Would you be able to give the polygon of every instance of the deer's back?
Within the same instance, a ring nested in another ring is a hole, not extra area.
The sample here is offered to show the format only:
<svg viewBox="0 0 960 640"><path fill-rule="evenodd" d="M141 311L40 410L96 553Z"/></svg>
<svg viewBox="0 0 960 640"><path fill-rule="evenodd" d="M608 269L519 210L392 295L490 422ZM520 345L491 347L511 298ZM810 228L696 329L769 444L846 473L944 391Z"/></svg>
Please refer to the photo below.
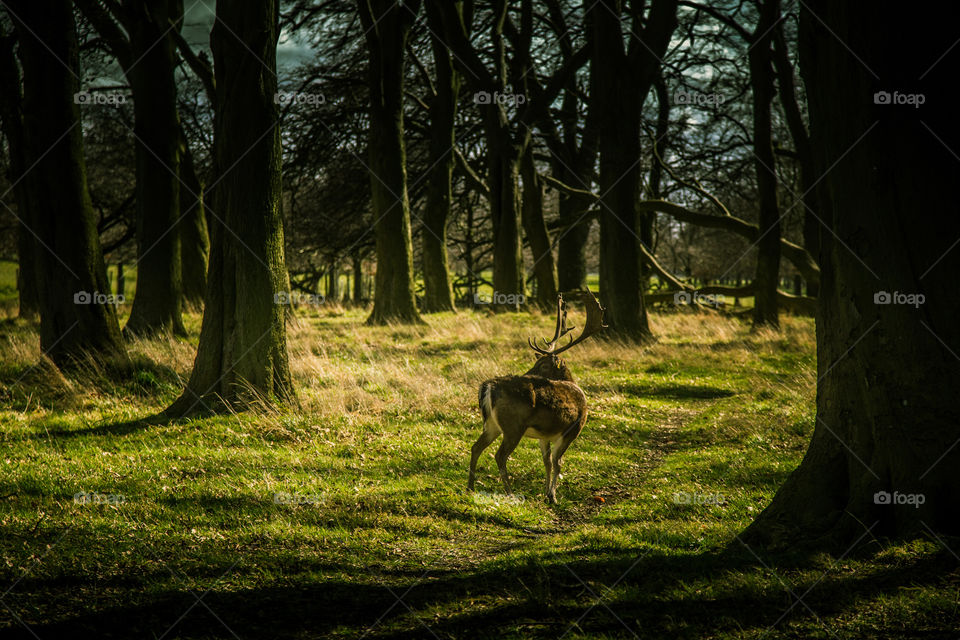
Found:
<svg viewBox="0 0 960 640"><path fill-rule="evenodd" d="M586 419L587 405L584 393L574 382L553 380L537 376L504 376L485 381L481 386L481 399L487 393L499 424L517 424L543 435L560 435L569 432L572 427L579 431Z"/></svg>

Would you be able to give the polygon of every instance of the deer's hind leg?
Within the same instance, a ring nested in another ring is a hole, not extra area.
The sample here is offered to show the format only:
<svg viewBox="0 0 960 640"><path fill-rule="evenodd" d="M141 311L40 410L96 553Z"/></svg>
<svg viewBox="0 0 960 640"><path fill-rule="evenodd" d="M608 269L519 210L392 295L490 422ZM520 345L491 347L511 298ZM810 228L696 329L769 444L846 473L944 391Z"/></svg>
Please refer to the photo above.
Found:
<svg viewBox="0 0 960 640"><path fill-rule="evenodd" d="M479 458L482 453L501 433L500 428L495 418L492 414L484 423L484 429L480 436L471 449L471 457L469 469L468 484L468 490L472 491L474 487L476 471L476 466Z"/></svg>
<svg viewBox="0 0 960 640"><path fill-rule="evenodd" d="M522 435L509 430L504 432L504 436L500 446L495 456L499 468L500 474L506 493L512 493L510 486L509 478L506 465L507 460L522 439Z"/></svg>
<svg viewBox="0 0 960 640"><path fill-rule="evenodd" d="M551 492L553 468L553 461L551 455L551 444L549 440L545 439L541 439L539 442L546 473L545 491L549 499Z"/></svg>

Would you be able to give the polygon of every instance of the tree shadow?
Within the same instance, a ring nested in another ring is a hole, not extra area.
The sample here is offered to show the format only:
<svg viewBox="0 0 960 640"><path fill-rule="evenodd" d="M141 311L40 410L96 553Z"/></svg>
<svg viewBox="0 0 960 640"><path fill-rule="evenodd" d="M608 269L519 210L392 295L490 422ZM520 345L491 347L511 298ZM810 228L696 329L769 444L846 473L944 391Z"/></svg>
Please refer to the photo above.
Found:
<svg viewBox="0 0 960 640"><path fill-rule="evenodd" d="M115 422L107 422L103 424L77 429L66 429L55 427L30 435L29 439L42 440L53 438L74 438L90 436L123 436L143 431L153 427L163 427L180 420L174 417L166 416L162 413L157 413L139 419Z"/></svg>
<svg viewBox="0 0 960 640"><path fill-rule="evenodd" d="M906 563L899 561L870 574L857 576L827 569L821 579L818 569L800 579L779 579L789 571L812 568L810 557L798 554L758 558L744 549L680 556L634 549L594 548L587 557L579 550L541 556L543 562L462 573L452 570L424 570L339 567L305 564L300 575L285 575L278 585L259 588L230 588L232 566L203 572L214 577L223 568L227 575L210 589L141 590L129 594L125 603L87 610L96 601L62 596L58 605L44 607L56 620L36 621L38 609L21 606L19 595L28 590L66 589L63 581L49 580L42 585L26 580L5 602L31 627L28 631L7 614L0 625L4 638L107 638L158 637L189 638L299 638L348 637L397 638L442 638L559 637L569 630L592 636L658 638L696 638L727 633L737 637L774 630L769 637L797 637L797 630L786 627L795 623L813 628L831 627L830 617L844 614L869 599L899 593L904 586L915 587L943 582L947 552ZM736 581L737 572L773 573L778 581L772 589L757 583L756 577ZM257 566L245 567L241 559L237 571L258 572ZM607 588L618 584L615 598ZM944 619L944 631L954 623Z"/></svg>
<svg viewBox="0 0 960 640"><path fill-rule="evenodd" d="M717 387L677 384L642 384L632 383L620 385L617 390L622 394L638 397L648 397L678 400L706 400L724 398L734 396L735 392Z"/></svg>

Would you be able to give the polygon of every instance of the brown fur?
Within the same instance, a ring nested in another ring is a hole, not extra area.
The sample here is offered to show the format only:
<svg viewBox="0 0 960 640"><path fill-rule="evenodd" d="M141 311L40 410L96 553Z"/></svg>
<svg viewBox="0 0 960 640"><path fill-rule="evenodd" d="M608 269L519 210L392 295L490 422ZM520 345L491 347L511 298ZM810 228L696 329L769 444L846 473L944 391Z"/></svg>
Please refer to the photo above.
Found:
<svg viewBox="0 0 960 640"><path fill-rule="evenodd" d="M502 433L504 438L495 456L505 488L510 493L510 485L506 469L506 460L524 436L539 439L547 474L546 489L548 501L556 503L555 491L560 472L560 459L570 443L578 437L586 422L587 408L585 395L573 380L572 374L561 359L553 355L545 355L523 376L503 376L484 381L480 387L479 401L484 420L484 431L472 448L468 489L473 490L476 464L481 453Z"/></svg>

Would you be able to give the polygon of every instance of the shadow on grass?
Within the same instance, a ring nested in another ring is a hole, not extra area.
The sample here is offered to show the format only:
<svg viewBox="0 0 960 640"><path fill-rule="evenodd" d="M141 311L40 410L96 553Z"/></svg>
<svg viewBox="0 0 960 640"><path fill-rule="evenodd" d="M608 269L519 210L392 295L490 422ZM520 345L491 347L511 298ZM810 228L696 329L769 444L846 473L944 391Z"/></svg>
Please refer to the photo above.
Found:
<svg viewBox="0 0 960 640"><path fill-rule="evenodd" d="M729 397L735 395L734 391L710 386L680 385L642 384L624 384L619 387L619 392L637 397L648 397L678 400L709 400Z"/></svg>
<svg viewBox="0 0 960 640"><path fill-rule="evenodd" d="M77 429L52 428L34 434L29 438L39 440L51 438L73 438L93 436L119 436L137 433L153 427L163 427L178 420L166 417L161 414L154 414L143 418L127 421L113 422Z"/></svg>
<svg viewBox="0 0 960 640"><path fill-rule="evenodd" d="M947 552L912 562L892 564L865 575L826 571L824 577L801 556L766 557L762 563L744 550L686 556L597 548L586 558L581 550L543 556L506 570L481 570L468 573L428 569L420 574L376 568L366 572L347 567L330 574L306 563L299 574L286 573L276 584L254 589L228 587L245 572L261 577L257 566L224 567L224 576L209 588L124 591L123 604L107 600L107 594L68 588L64 581L25 581L4 601L10 610L0 610L0 630L4 638L198 638L447 638L560 637L570 630L594 637L687 638L716 637L856 637L843 630L836 633L834 615L843 619L873 598L944 581ZM917 613L919 626L926 626L927 633L899 637L946 637L930 631L955 629L956 615L933 610ZM799 579L787 573L801 568L812 569ZM9 611L22 618L29 628L22 627Z"/></svg>

